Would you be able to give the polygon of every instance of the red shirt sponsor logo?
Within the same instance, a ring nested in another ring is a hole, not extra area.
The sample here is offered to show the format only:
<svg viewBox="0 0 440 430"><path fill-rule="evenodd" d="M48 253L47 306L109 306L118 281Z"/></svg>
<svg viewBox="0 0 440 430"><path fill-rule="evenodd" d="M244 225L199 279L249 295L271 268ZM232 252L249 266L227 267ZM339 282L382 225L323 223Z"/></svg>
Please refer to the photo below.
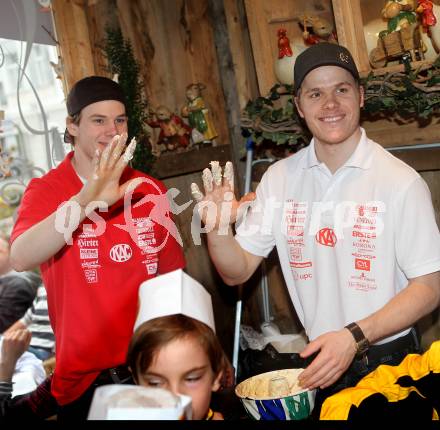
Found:
<svg viewBox="0 0 440 430"><path fill-rule="evenodd" d="M320 230L319 231L315 237L316 241L322 245L331 247L335 247L337 240L336 234L335 233L333 229L329 228L324 228Z"/></svg>
<svg viewBox="0 0 440 430"><path fill-rule="evenodd" d="M372 233L356 231L357 230L353 230L352 235L354 237L371 239L375 239L376 238L376 234L374 232Z"/></svg>
<svg viewBox="0 0 440 430"><path fill-rule="evenodd" d="M294 268L303 268L312 267L312 262L308 261L309 262L290 262L290 266Z"/></svg>
<svg viewBox="0 0 440 430"><path fill-rule="evenodd" d="M368 260L356 258L355 261L355 269L365 271L370 271L370 264L371 264L370 260Z"/></svg>
<svg viewBox="0 0 440 430"><path fill-rule="evenodd" d="M118 262L125 262L129 260L132 256L132 251L131 247L127 244L117 244L112 247L110 251L110 257L113 261Z"/></svg>

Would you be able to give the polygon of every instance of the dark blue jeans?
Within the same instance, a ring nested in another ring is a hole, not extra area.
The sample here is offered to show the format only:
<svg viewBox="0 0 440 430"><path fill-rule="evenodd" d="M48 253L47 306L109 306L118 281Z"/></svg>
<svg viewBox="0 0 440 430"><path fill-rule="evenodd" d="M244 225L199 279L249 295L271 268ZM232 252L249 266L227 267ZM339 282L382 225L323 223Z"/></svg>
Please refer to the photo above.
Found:
<svg viewBox="0 0 440 430"><path fill-rule="evenodd" d="M318 389L315 400L315 405L313 411L313 418L319 419L320 411L323 403L326 398L348 387L353 387L364 377L376 369L380 365L384 364L389 365L399 365L406 356L411 353L421 353L420 338L414 327L407 336L408 340L404 346L397 350L393 350L392 342L389 343L390 346L388 351L386 351L386 346L382 347L385 351L382 355L378 355L375 351L374 347L371 347L369 352L365 358L355 359L345 373L332 385L324 389Z"/></svg>
<svg viewBox="0 0 440 430"><path fill-rule="evenodd" d="M49 350L42 348L35 347L29 346L28 348L28 352L32 353L38 358L43 361L46 360L52 356L53 356L53 353Z"/></svg>

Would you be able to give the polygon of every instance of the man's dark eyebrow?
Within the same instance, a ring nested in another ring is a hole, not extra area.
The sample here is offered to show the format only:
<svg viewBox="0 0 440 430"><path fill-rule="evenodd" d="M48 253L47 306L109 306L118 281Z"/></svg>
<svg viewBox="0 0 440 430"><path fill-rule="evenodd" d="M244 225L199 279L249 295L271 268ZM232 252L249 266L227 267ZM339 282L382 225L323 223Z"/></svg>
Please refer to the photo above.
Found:
<svg viewBox="0 0 440 430"><path fill-rule="evenodd" d="M89 118L104 118L108 117L106 115L98 114L93 114L89 116L91 117ZM116 118L122 118L120 117L127 118L127 115L125 114L121 114L116 116L118 117Z"/></svg>
<svg viewBox="0 0 440 430"><path fill-rule="evenodd" d="M341 82L336 85L336 86L345 85L352 85L352 83L348 81L341 81Z"/></svg>
<svg viewBox="0 0 440 430"><path fill-rule="evenodd" d="M333 87L338 87L342 85L351 85L353 84L348 81L341 81L334 85ZM308 93L309 92L320 91L321 89L321 87L316 87L308 89L304 92Z"/></svg>
<svg viewBox="0 0 440 430"><path fill-rule="evenodd" d="M305 92L307 93L309 92L320 91L320 88L318 87L314 87L316 88L311 88L306 90Z"/></svg>

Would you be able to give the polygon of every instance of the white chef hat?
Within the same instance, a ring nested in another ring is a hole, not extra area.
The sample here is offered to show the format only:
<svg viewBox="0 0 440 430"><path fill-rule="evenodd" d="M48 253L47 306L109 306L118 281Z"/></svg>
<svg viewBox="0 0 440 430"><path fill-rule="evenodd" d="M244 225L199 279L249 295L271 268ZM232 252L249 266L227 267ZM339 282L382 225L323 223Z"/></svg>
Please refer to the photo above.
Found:
<svg viewBox="0 0 440 430"><path fill-rule="evenodd" d="M152 319L165 316L177 314L182 314L202 322L208 326L215 332L215 325L211 297L202 285L182 270L179 269L143 282L140 286L139 291L139 311L134 326L134 331L143 323Z"/></svg>

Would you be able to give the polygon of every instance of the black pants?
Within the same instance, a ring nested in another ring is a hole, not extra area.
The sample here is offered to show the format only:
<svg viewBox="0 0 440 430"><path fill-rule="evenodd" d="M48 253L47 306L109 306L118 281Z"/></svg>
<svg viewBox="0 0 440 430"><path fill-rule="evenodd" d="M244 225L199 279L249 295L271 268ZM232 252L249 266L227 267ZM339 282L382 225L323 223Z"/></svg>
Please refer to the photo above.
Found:
<svg viewBox="0 0 440 430"><path fill-rule="evenodd" d="M128 367L123 365L116 368L106 369L102 371L91 385L79 398L72 402L63 406L59 405L57 413L57 420L62 423L68 423L72 421L85 421L87 418L94 393L96 388L102 385L115 384L135 384Z"/></svg>
<svg viewBox="0 0 440 430"><path fill-rule="evenodd" d="M385 344L371 347L365 357L359 359L355 359L345 373L332 385L324 389L318 389L315 400L315 405L312 414L314 419L319 419L320 412L322 405L326 398L348 387L353 387L364 377L373 371L381 364L392 365L399 365L406 356L411 353L421 353L420 338L416 329L413 327L407 335Z"/></svg>

